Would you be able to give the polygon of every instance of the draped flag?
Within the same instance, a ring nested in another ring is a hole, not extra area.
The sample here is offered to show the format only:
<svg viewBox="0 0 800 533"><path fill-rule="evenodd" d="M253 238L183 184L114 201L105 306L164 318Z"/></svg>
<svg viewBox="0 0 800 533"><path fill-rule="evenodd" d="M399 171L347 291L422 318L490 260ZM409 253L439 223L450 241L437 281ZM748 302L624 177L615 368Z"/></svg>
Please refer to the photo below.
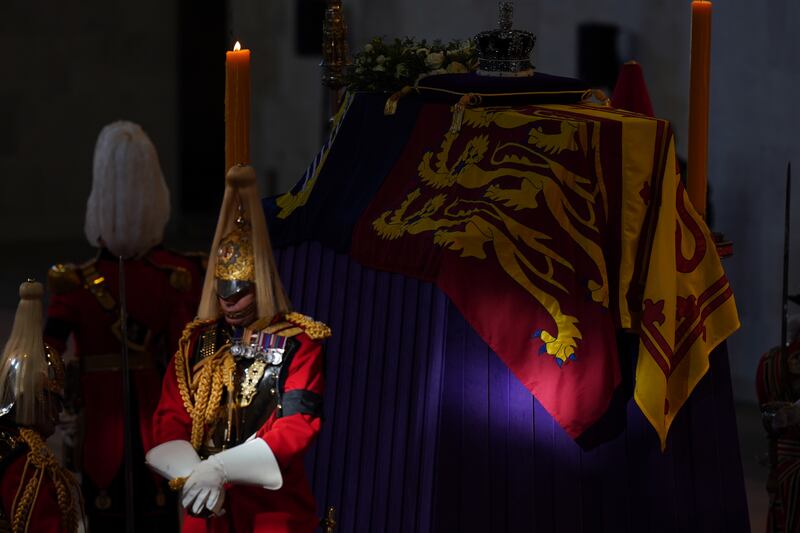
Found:
<svg viewBox="0 0 800 533"><path fill-rule="evenodd" d="M365 265L437 282L469 322L572 437L578 436L605 411L621 376L616 355L615 324L609 309L608 256L619 246L612 226L618 225L619 202L608 196L602 161L604 141L614 142L615 128L609 128L608 137L596 119L585 120L577 113L551 107L465 109L460 131L450 131L452 116L447 106L434 106L423 115L411 136L405 150L356 226L350 254ZM612 157L607 162L608 169L618 170L620 161Z"/></svg>
<svg viewBox="0 0 800 533"><path fill-rule="evenodd" d="M365 104L356 97L327 156L329 168L314 168L318 183L288 193L304 199L295 212L281 217L287 198L264 204L277 226L294 234L342 245L361 264L434 282L448 295L474 329L573 438L578 437L604 414L621 377L615 334L620 327L641 333L635 399L664 442L671 421L707 368L709 352L739 326L734 302L708 231L689 204L676 173L674 140L667 122L598 106L557 104L466 108L458 121L447 104L416 101L408 107L414 114L395 117L379 117L387 126L368 135ZM284 232L272 228L277 242ZM350 234L349 242L333 235Z"/></svg>

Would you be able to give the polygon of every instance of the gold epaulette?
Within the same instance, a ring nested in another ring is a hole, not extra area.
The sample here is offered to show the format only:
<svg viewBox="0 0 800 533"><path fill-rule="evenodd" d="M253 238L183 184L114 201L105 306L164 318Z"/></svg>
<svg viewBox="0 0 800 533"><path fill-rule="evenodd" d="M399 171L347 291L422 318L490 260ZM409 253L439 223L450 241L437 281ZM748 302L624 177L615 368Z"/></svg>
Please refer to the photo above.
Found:
<svg viewBox="0 0 800 533"><path fill-rule="evenodd" d="M196 318L184 326L183 335L188 337L194 330L200 328L205 327L216 324L217 319L204 319Z"/></svg>
<svg viewBox="0 0 800 533"><path fill-rule="evenodd" d="M103 309L109 312L114 312L117 307L117 303L110 291L108 289L105 277L96 269L97 258L86 262L78 267L81 282L84 288L88 290L96 299Z"/></svg>
<svg viewBox="0 0 800 533"><path fill-rule="evenodd" d="M262 329L263 333L285 337L293 337L303 332L304 330L290 322L286 321L279 321Z"/></svg>
<svg viewBox="0 0 800 533"><path fill-rule="evenodd" d="M146 260L149 264L163 271L169 272L169 284L175 289L180 292L187 292L192 287L192 275L190 271L184 267L176 265L165 264L155 261L151 258L147 256Z"/></svg>
<svg viewBox="0 0 800 533"><path fill-rule="evenodd" d="M48 271L48 288L51 293L56 294L63 294L81 287L82 283L76 266L73 264L59 264L52 265Z"/></svg>
<svg viewBox="0 0 800 533"><path fill-rule="evenodd" d="M300 328L313 340L322 340L330 337L332 333L329 327L322 322L316 321L310 317L296 312L290 312L285 315L285 320Z"/></svg>

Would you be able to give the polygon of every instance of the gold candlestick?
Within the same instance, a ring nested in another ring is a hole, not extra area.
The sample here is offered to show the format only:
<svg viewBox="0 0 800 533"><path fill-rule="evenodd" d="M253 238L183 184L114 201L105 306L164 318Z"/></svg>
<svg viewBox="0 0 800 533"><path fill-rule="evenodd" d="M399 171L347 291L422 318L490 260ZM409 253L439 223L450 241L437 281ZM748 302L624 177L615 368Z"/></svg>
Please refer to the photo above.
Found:
<svg viewBox="0 0 800 533"><path fill-rule="evenodd" d="M348 55L347 36L347 28L344 18L341 0L328 0L323 25L323 37L322 48L323 60L321 65L323 68L322 83L331 90L331 112L335 113L338 108L341 90L345 83L345 77L347 69L350 63Z"/></svg>

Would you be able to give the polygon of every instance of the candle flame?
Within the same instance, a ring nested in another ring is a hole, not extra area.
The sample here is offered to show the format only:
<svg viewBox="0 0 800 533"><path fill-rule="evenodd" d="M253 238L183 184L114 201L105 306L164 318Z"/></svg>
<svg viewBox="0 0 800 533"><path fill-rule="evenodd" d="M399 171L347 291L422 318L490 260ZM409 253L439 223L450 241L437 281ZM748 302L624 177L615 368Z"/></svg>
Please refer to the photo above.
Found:
<svg viewBox="0 0 800 533"><path fill-rule="evenodd" d="M233 49L235 51L240 51L241 49L241 45L239 41L236 41L236 42Z"/></svg>

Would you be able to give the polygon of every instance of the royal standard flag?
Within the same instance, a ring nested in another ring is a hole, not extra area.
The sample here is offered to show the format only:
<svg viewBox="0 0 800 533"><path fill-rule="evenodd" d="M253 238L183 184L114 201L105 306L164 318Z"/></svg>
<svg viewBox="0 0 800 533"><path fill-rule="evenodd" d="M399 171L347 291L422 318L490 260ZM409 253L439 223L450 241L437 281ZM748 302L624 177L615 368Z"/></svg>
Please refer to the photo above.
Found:
<svg viewBox="0 0 800 533"><path fill-rule="evenodd" d="M616 333L621 328L639 333L641 341L635 399L664 442L672 419L707 369L709 352L739 326L734 302L707 228L688 205L676 171L674 141L668 122L587 104L555 104L466 107L455 114L451 104L417 98L401 102L396 116L384 116L377 95L359 95L350 103L334 137L301 184L275 203L266 202L275 242L286 242L287 235L311 239L348 254L367 267L391 271L437 283L480 336L572 437L579 437L604 414L621 379Z"/></svg>

